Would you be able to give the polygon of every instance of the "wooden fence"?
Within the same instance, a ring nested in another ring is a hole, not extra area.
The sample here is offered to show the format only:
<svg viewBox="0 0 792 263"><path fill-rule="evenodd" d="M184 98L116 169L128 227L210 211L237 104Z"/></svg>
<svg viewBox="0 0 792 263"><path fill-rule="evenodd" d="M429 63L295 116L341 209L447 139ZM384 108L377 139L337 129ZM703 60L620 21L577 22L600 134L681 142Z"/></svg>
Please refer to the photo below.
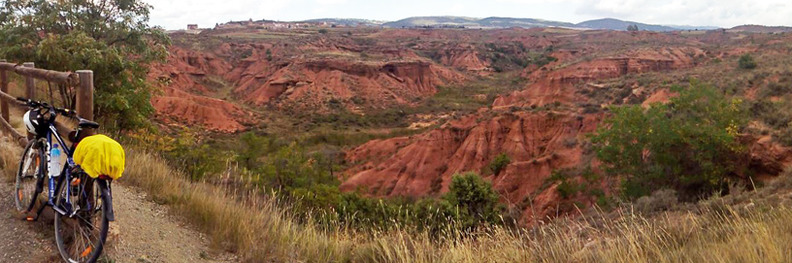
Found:
<svg viewBox="0 0 792 263"><path fill-rule="evenodd" d="M10 123L10 117L9 105L18 107L24 111L28 110L15 97L9 94L9 87L10 83L9 72L16 74L25 79L24 97L36 100L37 96L37 81L42 81L46 82L49 89L49 103L55 105L52 86L54 83L59 89L59 93L65 108L75 109L78 115L87 119L93 119L93 93L94 89L93 72L89 70L80 70L75 73L71 72L63 72L40 69L35 68L34 63L30 62L19 64L9 63L4 60L0 60L0 125L2 129L21 145L24 147L27 143L28 139L32 138L31 134L24 135L18 132ZM66 103L73 98L74 103ZM75 91L71 97L69 91Z"/></svg>

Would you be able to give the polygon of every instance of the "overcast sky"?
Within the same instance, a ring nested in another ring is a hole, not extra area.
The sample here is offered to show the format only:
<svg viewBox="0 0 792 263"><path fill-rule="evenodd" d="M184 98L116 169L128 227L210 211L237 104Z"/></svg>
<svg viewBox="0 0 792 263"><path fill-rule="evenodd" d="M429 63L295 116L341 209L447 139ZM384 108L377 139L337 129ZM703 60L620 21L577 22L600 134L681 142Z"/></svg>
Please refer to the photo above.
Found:
<svg viewBox="0 0 792 263"><path fill-rule="evenodd" d="M180 29L191 23L195 23L202 27L213 27L215 23L222 23L232 20L263 19L287 21L294 21L318 18L359 18L391 21L413 16L442 16L447 15L485 18L491 16L533 18L578 23L586 20L609 17L645 23L671 25L686 25L731 27L746 24L779 25L792 26L792 0L786 0L628 0L425 0L212 0L142 0L153 5L150 24L170 29Z"/></svg>

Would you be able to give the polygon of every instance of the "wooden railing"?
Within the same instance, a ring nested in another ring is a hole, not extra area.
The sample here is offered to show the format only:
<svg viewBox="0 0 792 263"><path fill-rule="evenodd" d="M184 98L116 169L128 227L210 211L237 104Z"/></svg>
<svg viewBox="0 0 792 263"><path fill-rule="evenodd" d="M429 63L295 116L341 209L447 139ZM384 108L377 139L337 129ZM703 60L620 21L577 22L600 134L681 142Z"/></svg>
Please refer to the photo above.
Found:
<svg viewBox="0 0 792 263"><path fill-rule="evenodd" d="M0 125L4 131L8 134L22 146L26 145L28 139L32 138L31 134L24 135L17 131L10 123L10 116L9 105L20 107L23 111L27 110L15 97L9 94L9 84L10 86L9 72L17 74L25 79L24 97L35 100L37 88L36 81L46 81L49 88L49 103L54 103L52 84L54 84L61 89L58 90L65 107L75 109L78 115L87 119L93 119L93 93L94 89L93 80L93 72L90 70L80 70L75 73L71 72L62 72L35 68L34 63L30 62L19 64L9 63L4 60L0 60ZM75 104L65 103L70 99L68 95L68 90L74 90L74 95Z"/></svg>

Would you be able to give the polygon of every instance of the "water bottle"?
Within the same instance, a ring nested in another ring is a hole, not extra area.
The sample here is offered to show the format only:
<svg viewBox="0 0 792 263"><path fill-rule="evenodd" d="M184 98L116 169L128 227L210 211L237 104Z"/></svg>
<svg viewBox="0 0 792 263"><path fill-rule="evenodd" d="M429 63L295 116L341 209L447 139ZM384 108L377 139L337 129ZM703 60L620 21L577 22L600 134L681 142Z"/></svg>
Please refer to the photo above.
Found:
<svg viewBox="0 0 792 263"><path fill-rule="evenodd" d="M50 158L48 170L50 176L55 177L59 176L63 168L65 156L62 152L61 146L57 143L53 143L50 152Z"/></svg>

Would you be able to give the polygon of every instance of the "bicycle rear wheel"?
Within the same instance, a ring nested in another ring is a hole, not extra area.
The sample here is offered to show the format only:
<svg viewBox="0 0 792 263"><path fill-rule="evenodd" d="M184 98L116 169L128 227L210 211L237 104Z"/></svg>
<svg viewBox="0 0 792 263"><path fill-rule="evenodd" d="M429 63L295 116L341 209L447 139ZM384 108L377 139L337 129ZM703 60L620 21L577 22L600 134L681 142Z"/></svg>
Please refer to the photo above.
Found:
<svg viewBox="0 0 792 263"><path fill-rule="evenodd" d="M14 197L17 210L21 212L29 212L35 204L38 195L43 187L42 184L46 169L46 158L43 146L36 140L31 140L26 147L21 158L18 171L16 175Z"/></svg>
<svg viewBox="0 0 792 263"><path fill-rule="evenodd" d="M95 262L101 254L107 237L109 222L106 216L108 209L108 202L107 197L102 195L97 181L84 174L70 178L73 182L66 182L62 177L57 193L55 206L66 211L76 211L71 215L63 215L55 212L55 231L57 247L64 260L68 262Z"/></svg>

